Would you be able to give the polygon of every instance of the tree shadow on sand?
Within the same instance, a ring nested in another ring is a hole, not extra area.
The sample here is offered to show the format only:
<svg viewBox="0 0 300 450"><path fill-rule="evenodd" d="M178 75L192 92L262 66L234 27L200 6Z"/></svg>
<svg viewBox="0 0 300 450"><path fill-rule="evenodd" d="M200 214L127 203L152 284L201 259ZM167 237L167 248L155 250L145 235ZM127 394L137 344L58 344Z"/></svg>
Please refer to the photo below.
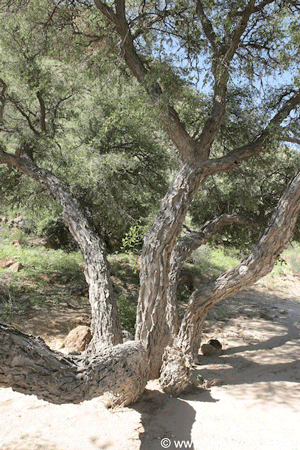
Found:
<svg viewBox="0 0 300 450"><path fill-rule="evenodd" d="M299 327L300 312L299 303L293 303L277 297L259 293L259 299L256 293L252 290L250 302L246 294L243 299L241 294L229 300L229 318L222 328L221 332L229 341L236 338L238 344L223 349L220 355L211 357L199 356L200 365L194 372L194 377L200 374L205 380L217 380L224 386L234 386L234 391L231 390L235 397L246 398L251 390L251 397L256 399L261 405L265 401L273 401L293 408L297 397L300 393L300 332ZM279 313L283 305L287 308L281 315ZM261 306L258 301L263 300ZM239 328L235 329L236 324Z"/></svg>
<svg viewBox="0 0 300 450"><path fill-rule="evenodd" d="M180 448L180 443L186 443L187 447L183 446L182 448L189 448L194 449L191 432L194 423L196 419L196 410L186 401L212 402L216 402L208 390L200 389L196 389L183 395L179 398L170 397L156 387L155 389L150 388L145 391L139 402L133 406L135 410L141 414L141 426L140 435L141 445L140 450L161 450L165 448L171 449Z"/></svg>

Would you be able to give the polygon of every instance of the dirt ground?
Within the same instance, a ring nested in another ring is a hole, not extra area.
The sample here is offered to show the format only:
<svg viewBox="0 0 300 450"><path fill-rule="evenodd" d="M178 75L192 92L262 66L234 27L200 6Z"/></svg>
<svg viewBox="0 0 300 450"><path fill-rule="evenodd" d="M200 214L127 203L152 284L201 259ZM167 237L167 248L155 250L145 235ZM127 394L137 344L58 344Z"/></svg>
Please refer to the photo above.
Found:
<svg viewBox="0 0 300 450"><path fill-rule="evenodd" d="M113 411L105 409L99 398L76 405L54 405L30 396L15 393L10 389L0 389L0 450L160 450L166 448L191 448L197 450L300 450L300 279L291 276L284 279L265 279L246 291L218 305L209 314L204 327L204 342L211 338L217 338L224 345L220 356L208 357L201 356L193 374L194 381L200 376L206 380L204 388L195 388L178 398L170 398L161 391L156 381L150 382L141 400L131 407ZM89 311L84 310L48 312L46 316L40 311L21 324L23 329L43 336L49 345L56 349L70 328L88 321Z"/></svg>

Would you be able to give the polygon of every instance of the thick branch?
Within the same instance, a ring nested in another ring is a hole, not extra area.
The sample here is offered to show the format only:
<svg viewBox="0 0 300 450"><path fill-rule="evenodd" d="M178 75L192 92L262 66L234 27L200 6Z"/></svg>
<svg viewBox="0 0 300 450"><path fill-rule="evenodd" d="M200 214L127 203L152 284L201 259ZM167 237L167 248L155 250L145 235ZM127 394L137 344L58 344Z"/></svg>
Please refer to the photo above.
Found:
<svg viewBox="0 0 300 450"><path fill-rule="evenodd" d="M127 405L137 400L143 392L147 381L148 365L144 349L140 343L133 341L107 349L97 355L67 356L49 349L41 338L24 334L10 326L0 323L0 385L11 388L16 391L27 394L33 394L40 398L56 404L71 403L78 403L106 394L107 398L107 406Z"/></svg>
<svg viewBox="0 0 300 450"><path fill-rule="evenodd" d="M126 19L125 10L125 2L122 0L116 1L116 13L101 0L95 0L95 3L98 8L111 22L115 24L116 30L121 40L120 44L124 59L128 67L138 82L143 83L148 93L151 97L154 103L161 103L163 90L157 81L151 84L147 83L147 79L148 71L139 55L137 54L129 25ZM178 150L183 161L187 161L194 156L195 146L194 140L189 136L174 107L168 104L163 104L160 113L165 127L170 138Z"/></svg>
<svg viewBox="0 0 300 450"><path fill-rule="evenodd" d="M212 220L207 222L197 231L192 231L179 240L175 247L173 251L172 259L176 262L178 268L199 246L204 245L211 239L211 237L218 233L225 227L233 224L237 224L247 226L254 225L249 218L235 214L224 214Z"/></svg>
<svg viewBox="0 0 300 450"><path fill-rule="evenodd" d="M184 353L188 352L194 354L198 350L199 338L202 324L199 320L203 315L203 310L209 310L218 302L243 290L257 281L271 271L278 257L286 247L291 238L300 210L300 173L298 173L288 186L271 218L269 225L257 244L248 257L243 260L235 269L231 270L217 278L218 279L206 285L194 292L191 298L178 335L178 340Z"/></svg>
<svg viewBox="0 0 300 450"><path fill-rule="evenodd" d="M32 159L26 156L20 157L4 152L0 147L0 163L8 164L16 168L39 183L59 201L63 209L63 217L73 235L80 247L83 257L85 265L85 274L89 287L89 296L92 309L92 317L93 345L114 345L122 342L122 335L114 296L111 283L105 244L95 231L91 216L88 211L86 211L72 194L68 186L49 171L36 166Z"/></svg>
<svg viewBox="0 0 300 450"><path fill-rule="evenodd" d="M205 245L211 238L225 227L233 224L237 224L247 226L252 226L253 222L243 216L223 214L215 219L207 222L203 226L199 231L192 231L178 241L173 250L170 261L169 282L167 298L168 303L167 307L168 323L173 325L171 332L174 337L178 333L178 328L177 293L177 288L183 264L192 253L195 250L202 245Z"/></svg>

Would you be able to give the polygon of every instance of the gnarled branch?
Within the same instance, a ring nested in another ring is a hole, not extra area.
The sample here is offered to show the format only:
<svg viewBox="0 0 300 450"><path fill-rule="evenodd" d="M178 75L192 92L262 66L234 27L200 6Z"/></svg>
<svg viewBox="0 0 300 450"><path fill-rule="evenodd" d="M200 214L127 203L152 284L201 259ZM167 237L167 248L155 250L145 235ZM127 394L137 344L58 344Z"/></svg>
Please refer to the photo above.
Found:
<svg viewBox="0 0 300 450"><path fill-rule="evenodd" d="M122 336L116 303L112 288L105 244L96 231L90 214L72 194L68 185L59 179L50 171L39 167L27 155L19 156L5 152L0 148L0 163L7 164L16 168L28 176L34 179L59 201L63 210L63 218L80 247L85 265L85 274L89 287L89 297L91 305L93 321L92 324L93 338L92 342L95 347L103 345L114 345L122 342Z"/></svg>
<svg viewBox="0 0 300 450"><path fill-rule="evenodd" d="M100 353L90 355L85 353L80 356L66 356L49 348L41 338L27 335L8 325L0 323L0 386L10 387L16 391L27 394L33 394L42 399L56 404L71 403L79 403L105 394L107 406L122 406L130 404L139 398L145 387L148 375L148 364L144 349L140 342L133 341L105 349Z"/></svg>
<svg viewBox="0 0 300 450"><path fill-rule="evenodd" d="M189 382L189 377L192 361L197 358L201 337L202 325L208 311L218 302L243 290L271 271L278 257L290 240L300 211L300 174L299 172L289 184L272 216L269 225L249 256L242 261L237 267L225 273L212 282L204 285L192 294L178 334L172 345L166 348L163 359L160 381L165 390L173 395L177 395L185 389Z"/></svg>
<svg viewBox="0 0 300 450"><path fill-rule="evenodd" d="M194 337L200 333L199 322L199 318L203 316L203 309L208 310L212 308L214 304L245 289L267 274L271 271L278 257L282 252L290 241L300 210L300 173L298 173L288 185L275 210L268 226L249 256L244 259L237 267L220 276L214 281L206 285L195 291L192 295L178 335L178 339L182 344L184 348L184 352L191 352L193 355L196 350L189 347L189 343L199 342Z"/></svg>

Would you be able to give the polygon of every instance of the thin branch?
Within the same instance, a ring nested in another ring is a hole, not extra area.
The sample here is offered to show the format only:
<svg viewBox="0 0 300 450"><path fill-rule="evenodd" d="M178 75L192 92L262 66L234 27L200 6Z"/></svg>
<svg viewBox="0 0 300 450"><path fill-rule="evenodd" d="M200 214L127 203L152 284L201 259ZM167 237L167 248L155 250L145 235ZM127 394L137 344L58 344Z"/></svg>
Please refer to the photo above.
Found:
<svg viewBox="0 0 300 450"><path fill-rule="evenodd" d="M255 0L250 0L249 4L245 10L236 27L231 39L225 45L221 45L218 41L211 22L209 20L205 14L201 0L197 0L196 9L202 24L204 32L213 49L213 53L212 72L215 80L213 102L211 113L205 123L197 143L197 156L203 159L208 157L212 145L215 139L216 134L224 120L225 115L226 103L227 85L229 77L229 66L239 46L243 34L246 28L252 13Z"/></svg>
<svg viewBox="0 0 300 450"><path fill-rule="evenodd" d="M47 132L46 123L46 111L45 104L41 91L38 91L37 94L36 93L40 106L40 124L42 132L45 133Z"/></svg>
<svg viewBox="0 0 300 450"><path fill-rule="evenodd" d="M242 36L245 31L248 24L250 18L254 11L254 8L255 0L250 0L248 5L245 9L243 14L238 23L232 36L231 42L227 49L226 54L224 60L224 64L228 64L232 59L236 51L239 46L241 39Z"/></svg>
<svg viewBox="0 0 300 450"><path fill-rule="evenodd" d="M35 135L39 135L40 134L31 121L31 120L28 114L24 111L20 105L20 102L15 99L11 97L9 97L9 100L15 107L26 120L29 126L29 128L33 131Z"/></svg>
<svg viewBox="0 0 300 450"><path fill-rule="evenodd" d="M0 95L0 121L2 120L4 111L5 101L5 93L7 89L7 85L1 77L0 80L0 84L2 84L2 89Z"/></svg>
<svg viewBox="0 0 300 450"><path fill-rule="evenodd" d="M300 138L287 136L283 136L282 139L282 141L290 143L299 145L300 147Z"/></svg>
<svg viewBox="0 0 300 450"><path fill-rule="evenodd" d="M300 89L288 100L283 105L269 122L268 124L258 137L244 146L234 149L226 155L220 158L212 159L206 161L199 165L199 169L206 173L206 176L210 176L218 172L227 171L235 167L243 161L261 152L266 146L269 140L274 137L274 133L278 128L278 127L300 103Z"/></svg>
<svg viewBox="0 0 300 450"><path fill-rule="evenodd" d="M197 0L196 3L196 12L201 22L203 29L205 35L210 43L214 53L216 54L221 52L225 49L224 48L220 43L218 40L214 30L211 22L206 15L204 11L202 2L201 0Z"/></svg>
<svg viewBox="0 0 300 450"><path fill-rule="evenodd" d="M117 33L121 39L121 46L124 59L128 67L137 80L141 83L145 82L148 74L148 70L145 66L142 60L137 53L129 26L126 19L125 10L125 5L124 0L118 0L116 3L116 14L113 10L100 0L95 0L95 4L106 17L115 24ZM194 156L195 146L194 140L189 135L179 117L178 113L172 105L168 104L161 108L161 113L162 119L170 138L178 150L183 161L187 161ZM163 92L161 87L157 81L149 85L145 84L148 93L156 104L161 102Z"/></svg>
<svg viewBox="0 0 300 450"><path fill-rule="evenodd" d="M208 242L212 237L218 233L225 227L235 224L246 226L253 226L258 224L253 221L245 216L234 214L223 214L216 218L205 223L199 230L195 231L190 231L188 234L178 241L173 251L177 255L173 257L178 261L180 259L184 261L200 246Z"/></svg>

